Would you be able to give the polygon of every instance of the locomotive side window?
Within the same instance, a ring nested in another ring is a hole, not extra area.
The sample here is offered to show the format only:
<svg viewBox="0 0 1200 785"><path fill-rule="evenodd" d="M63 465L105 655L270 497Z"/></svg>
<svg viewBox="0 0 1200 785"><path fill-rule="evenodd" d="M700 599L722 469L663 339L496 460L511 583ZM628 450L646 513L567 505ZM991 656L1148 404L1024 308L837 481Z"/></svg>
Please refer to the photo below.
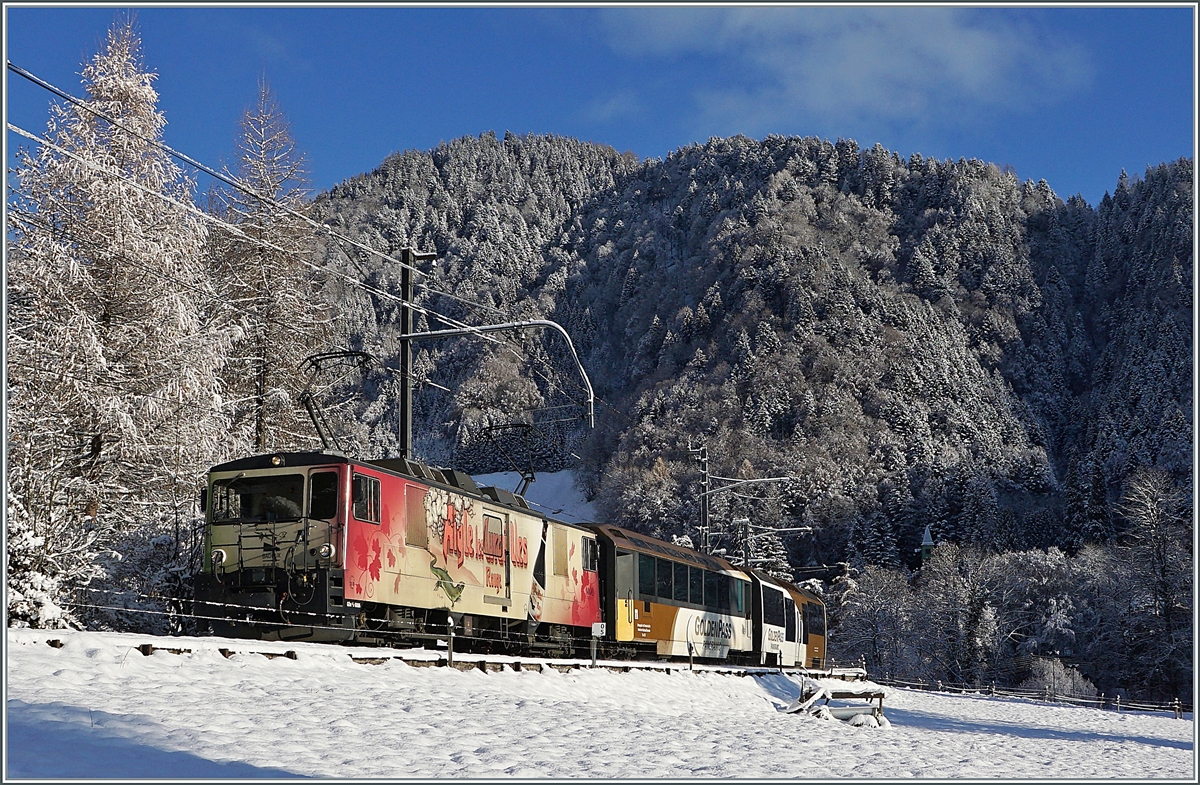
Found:
<svg viewBox="0 0 1200 785"><path fill-rule="evenodd" d="M485 559L497 563L502 562L504 558L504 525L502 520L496 516L484 514L484 522L483 543L482 548Z"/></svg>
<svg viewBox="0 0 1200 785"><path fill-rule="evenodd" d="M673 563L674 581L674 600L681 602L688 602L689 576L689 569L688 565L677 563Z"/></svg>
<svg viewBox="0 0 1200 785"><path fill-rule="evenodd" d="M582 569L586 571L594 572L598 571L598 544L594 539L584 538L582 541Z"/></svg>
<svg viewBox="0 0 1200 785"><path fill-rule="evenodd" d="M655 596L655 557L645 554L638 553L638 589L640 597L651 597Z"/></svg>
<svg viewBox="0 0 1200 785"><path fill-rule="evenodd" d="M309 517L328 520L337 517L338 487L338 474L334 472L318 472L310 475L309 510Z"/></svg>
<svg viewBox="0 0 1200 785"><path fill-rule="evenodd" d="M553 541L553 574L565 577L568 573L568 536L567 531L563 527L555 526L551 526Z"/></svg>
<svg viewBox="0 0 1200 785"><path fill-rule="evenodd" d="M380 506L380 480L376 478L355 473L353 477L352 488L353 514L356 519L377 523L381 521Z"/></svg>
<svg viewBox="0 0 1200 785"><path fill-rule="evenodd" d="M405 490L405 538L406 544L416 547L423 548L428 547L428 530L424 500L426 489L412 485L408 485Z"/></svg>

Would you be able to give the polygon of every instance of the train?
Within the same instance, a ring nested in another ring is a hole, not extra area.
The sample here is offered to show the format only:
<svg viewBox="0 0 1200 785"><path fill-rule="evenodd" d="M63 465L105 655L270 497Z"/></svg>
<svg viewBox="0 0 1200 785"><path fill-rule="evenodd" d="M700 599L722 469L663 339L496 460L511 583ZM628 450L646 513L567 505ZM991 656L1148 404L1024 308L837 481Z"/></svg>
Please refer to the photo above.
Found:
<svg viewBox="0 0 1200 785"><path fill-rule="evenodd" d="M535 511L521 495L495 486L479 487L469 474L404 458L357 460L332 451L270 453L213 465L199 499L204 518L199 567L193 577L193 617L206 621L213 634L247 638L435 646L449 638L457 650L584 657L593 648L607 658L678 659L823 670L826 665L826 613L818 594L721 558L613 525L568 523Z"/></svg>

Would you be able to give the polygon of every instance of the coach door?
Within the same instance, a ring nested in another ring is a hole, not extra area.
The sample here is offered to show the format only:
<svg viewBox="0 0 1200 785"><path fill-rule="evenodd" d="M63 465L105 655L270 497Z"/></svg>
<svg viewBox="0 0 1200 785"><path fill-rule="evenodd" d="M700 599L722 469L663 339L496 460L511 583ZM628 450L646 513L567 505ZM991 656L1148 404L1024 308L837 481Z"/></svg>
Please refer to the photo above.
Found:
<svg viewBox="0 0 1200 785"><path fill-rule="evenodd" d="M511 606L511 564L510 539L508 535L508 514L485 509L483 517L484 528L483 535L483 548L485 563L484 587L484 602L506 607Z"/></svg>

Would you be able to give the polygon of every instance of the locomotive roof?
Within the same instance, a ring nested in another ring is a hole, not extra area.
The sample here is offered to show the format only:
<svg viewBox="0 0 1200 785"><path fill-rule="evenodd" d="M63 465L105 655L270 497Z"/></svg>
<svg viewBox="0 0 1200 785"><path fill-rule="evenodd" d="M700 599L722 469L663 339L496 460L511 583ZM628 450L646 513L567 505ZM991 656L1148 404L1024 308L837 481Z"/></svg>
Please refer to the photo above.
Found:
<svg viewBox="0 0 1200 785"><path fill-rule="evenodd" d="M398 458L362 460L352 459L341 453L331 452L277 452L246 457L213 466L209 471L216 472L240 471L335 464L355 464L383 470L406 477L422 484L437 485L485 499L493 503L532 512L524 498L503 488L491 487L480 488L469 474L456 470L429 466L419 461Z"/></svg>
<svg viewBox="0 0 1200 785"><path fill-rule="evenodd" d="M276 468L290 466L306 466L326 464L340 464L349 463L350 459L342 454L318 452L280 452L278 453L263 454L237 459L213 466L209 471L218 472ZM279 463L272 462L278 457Z"/></svg>

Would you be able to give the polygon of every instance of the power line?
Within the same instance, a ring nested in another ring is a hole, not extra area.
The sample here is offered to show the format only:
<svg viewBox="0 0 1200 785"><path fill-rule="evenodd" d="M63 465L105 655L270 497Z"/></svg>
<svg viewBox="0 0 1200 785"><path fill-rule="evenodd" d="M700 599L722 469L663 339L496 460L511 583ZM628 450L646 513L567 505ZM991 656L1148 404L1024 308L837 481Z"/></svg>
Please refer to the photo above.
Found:
<svg viewBox="0 0 1200 785"><path fill-rule="evenodd" d="M338 238L355 246L422 275L426 273L393 257L338 233L329 227L306 216L251 188L234 177L221 173L168 146L160 140L149 137L121 123L105 113L9 61L5 61L8 69L93 115L165 152L169 155L260 201L300 219L317 229Z"/></svg>
<svg viewBox="0 0 1200 785"><path fill-rule="evenodd" d="M92 247L99 250L109 250L108 247L96 241L82 238L70 231L52 226L37 219L34 214L16 208L10 215L16 221L30 224L53 234L56 233L77 244ZM182 280L149 266L141 268L158 279L175 285L206 297L212 294L200 287ZM226 300L214 296L214 300L218 306L252 317L258 318L260 315ZM309 335L286 321L277 324L282 327L307 340Z"/></svg>
<svg viewBox="0 0 1200 785"><path fill-rule="evenodd" d="M298 218L317 230L327 234L340 243L345 243L429 278L429 274L390 255L358 242L268 196L259 193L235 178L221 173L172 148L159 140L144 135L9 61L8 69L76 106L224 183L283 212ZM170 197L152 190L101 165L84 159L45 139L9 123L8 128L32 141L46 145L92 168L96 168L174 204L255 244L286 254L286 250L259 238L252 238L233 224L229 224ZM447 324L474 332L484 339L500 345L512 344L485 334L473 326L428 308L416 305L344 273L314 264L301 258L301 262L315 270L335 275L368 292L387 299L398 301L427 316L439 319ZM423 283L423 288L466 305L503 314L500 309L462 297ZM582 392L588 392L575 381L562 379L557 382L536 369L530 370L549 384L561 389L568 384ZM592 396L605 407L624 416L632 423L632 419L606 401ZM524 359L509 345L506 349L519 360ZM583 406L578 400L567 395L576 405Z"/></svg>

